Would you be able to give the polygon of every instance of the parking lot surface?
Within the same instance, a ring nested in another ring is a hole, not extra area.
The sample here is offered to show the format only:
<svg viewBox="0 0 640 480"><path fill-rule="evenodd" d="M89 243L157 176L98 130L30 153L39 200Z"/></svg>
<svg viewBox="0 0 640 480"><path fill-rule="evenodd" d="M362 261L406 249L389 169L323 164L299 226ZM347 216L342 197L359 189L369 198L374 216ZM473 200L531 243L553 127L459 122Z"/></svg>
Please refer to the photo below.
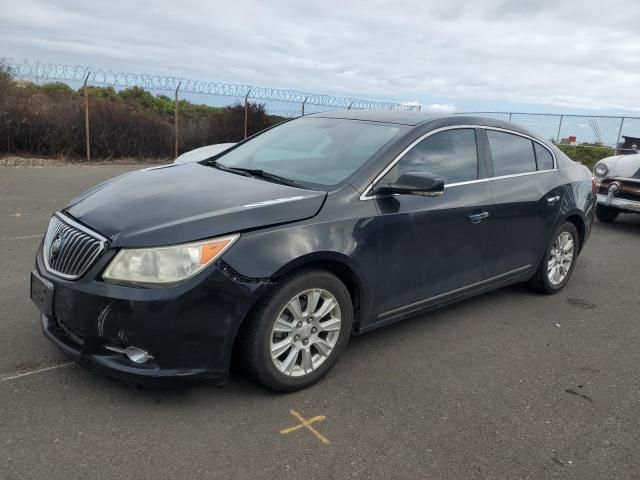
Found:
<svg viewBox="0 0 640 480"><path fill-rule="evenodd" d="M539 296L521 285L507 288L352 339L345 355L322 382L304 391L286 395L269 393L236 374L223 389L205 386L183 390L141 390L118 383L72 364L41 335L37 310L28 297L28 283L35 253L51 213L83 190L134 166L72 166L41 168L0 168L0 465L0 479L141 478L233 479L238 478L365 478L628 479L640 477L640 216L624 215L611 225L597 223L568 286L556 296Z"/></svg>

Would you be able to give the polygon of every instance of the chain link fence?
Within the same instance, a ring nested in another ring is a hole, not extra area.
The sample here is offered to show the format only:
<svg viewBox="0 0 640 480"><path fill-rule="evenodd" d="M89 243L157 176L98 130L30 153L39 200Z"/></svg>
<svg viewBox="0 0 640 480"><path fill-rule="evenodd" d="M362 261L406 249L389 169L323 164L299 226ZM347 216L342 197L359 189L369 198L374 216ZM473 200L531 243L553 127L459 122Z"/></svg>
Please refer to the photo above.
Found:
<svg viewBox="0 0 640 480"><path fill-rule="evenodd" d="M561 114L526 113L514 112L465 112L465 114L488 117L516 123L523 126L556 143L576 145L601 145L615 149L620 153L632 151L632 145L640 146L640 117L606 116Z"/></svg>
<svg viewBox="0 0 640 480"><path fill-rule="evenodd" d="M132 156L172 156L204 144L238 140L281 120L318 112L353 109L419 111L421 106L258 86L196 80L180 77L109 71L74 65L21 61L5 58L0 62L19 86L58 84L66 85L78 94L47 108L32 111L32 118L41 125L26 135L24 122L14 128L32 139L40 132L47 132L49 137L41 136L42 142L48 146L59 137L54 129L75 133L74 145L60 147L57 151L66 151L91 158L91 146L95 145L99 158L114 155L126 155L129 150ZM495 118L520 124L556 143L576 146L599 145L615 149L620 153L628 153L634 145L640 146L640 117L602 116L508 112L464 112L473 115ZM130 94L138 96L136 106L142 105L156 117L136 112L131 115L120 112L119 116L106 110L105 95L122 96L138 88ZM136 134L149 144L163 145L155 149L124 146L117 152L109 152L118 128L130 136L129 145L140 146ZM212 110L232 107L233 125L224 124L213 118ZM17 147L15 152L29 154L37 153L35 149ZM39 150L54 156L57 147L44 148L40 145ZM52 120L47 124L42 123L42 113L51 113ZM32 97L26 96L21 107L25 112ZM2 134L8 138L12 133L10 128ZM139 125L140 134L132 132ZM78 147L78 140L87 145ZM63 117L69 118L63 126ZM52 113L56 108L58 117Z"/></svg>
<svg viewBox="0 0 640 480"><path fill-rule="evenodd" d="M353 109L362 110L420 110L420 106L358 98L337 96L294 90L197 80L180 77L109 71L74 65L21 61L3 57L0 62L18 87L28 90L29 85L45 86L50 97L57 85L67 86L85 98L68 97L68 111L76 120L67 129L84 129L86 157L90 161L92 146L102 139L99 157L105 157L107 139L115 136L115 116L125 117L124 112L107 111L106 101L135 100L136 109L145 108L146 127L140 122L147 143L149 143L150 131L160 132L162 151L167 152L167 139L173 146L173 156L204 144L226 141L236 141L282 120L318 112ZM133 156L152 156L155 149L134 150ZM78 156L77 139L73 146L64 148ZM134 124L136 111L126 118L130 126ZM13 149L28 154L33 153L33 148L18 148ZM82 121L78 122L80 103L84 109ZM63 120L50 123L54 131ZM220 120L222 109L226 110L226 120ZM59 99L55 108L65 108ZM33 99L36 93L22 95ZM21 103L26 104L31 100L22 98ZM137 117L139 121L145 120L142 114ZM128 144L136 143L134 138Z"/></svg>

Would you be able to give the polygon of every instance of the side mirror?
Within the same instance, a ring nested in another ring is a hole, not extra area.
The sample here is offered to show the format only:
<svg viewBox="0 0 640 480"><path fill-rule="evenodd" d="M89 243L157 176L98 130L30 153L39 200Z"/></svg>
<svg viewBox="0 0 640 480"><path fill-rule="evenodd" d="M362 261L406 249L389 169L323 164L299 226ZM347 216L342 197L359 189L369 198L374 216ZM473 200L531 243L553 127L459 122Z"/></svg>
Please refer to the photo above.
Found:
<svg viewBox="0 0 640 480"><path fill-rule="evenodd" d="M401 174L395 182L387 184L380 184L374 193L383 195L388 194L407 194L427 196L440 196L444 194L444 187L445 183L442 177L427 172L409 171Z"/></svg>

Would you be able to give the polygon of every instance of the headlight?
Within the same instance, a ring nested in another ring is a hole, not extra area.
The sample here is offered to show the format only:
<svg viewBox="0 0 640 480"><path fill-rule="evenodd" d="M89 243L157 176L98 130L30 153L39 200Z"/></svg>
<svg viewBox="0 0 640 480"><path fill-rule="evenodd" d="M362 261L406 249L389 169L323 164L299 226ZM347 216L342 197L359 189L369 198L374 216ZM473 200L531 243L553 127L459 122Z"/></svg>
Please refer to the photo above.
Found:
<svg viewBox="0 0 640 480"><path fill-rule="evenodd" d="M595 167L594 172L597 177L602 177L606 176L609 171L609 166L605 163L598 163Z"/></svg>
<svg viewBox="0 0 640 480"><path fill-rule="evenodd" d="M163 247L132 249L123 249L118 252L103 274L104 279L111 281L147 285L175 284L195 275L220 256L238 239L238 234L185 244Z"/></svg>

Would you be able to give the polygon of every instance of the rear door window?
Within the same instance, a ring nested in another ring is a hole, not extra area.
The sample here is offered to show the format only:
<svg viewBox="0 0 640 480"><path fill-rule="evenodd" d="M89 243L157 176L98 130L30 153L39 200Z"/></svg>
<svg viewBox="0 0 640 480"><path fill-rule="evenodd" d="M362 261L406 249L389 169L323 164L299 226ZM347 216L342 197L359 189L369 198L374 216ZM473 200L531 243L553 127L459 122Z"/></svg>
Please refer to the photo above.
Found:
<svg viewBox="0 0 640 480"><path fill-rule="evenodd" d="M493 165L494 176L501 176L519 174L533 172L537 171L536 158L534 152L533 142L526 138L513 134L491 130L486 131L489 143Z"/></svg>

